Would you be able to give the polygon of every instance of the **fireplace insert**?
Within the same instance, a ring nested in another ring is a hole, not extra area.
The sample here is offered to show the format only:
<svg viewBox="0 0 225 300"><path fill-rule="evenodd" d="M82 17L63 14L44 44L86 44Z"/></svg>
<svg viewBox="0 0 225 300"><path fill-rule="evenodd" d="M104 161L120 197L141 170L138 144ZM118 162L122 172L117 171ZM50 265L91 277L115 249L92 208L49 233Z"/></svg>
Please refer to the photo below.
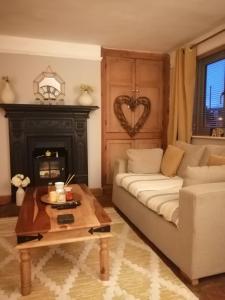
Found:
<svg viewBox="0 0 225 300"><path fill-rule="evenodd" d="M57 181L65 181L65 177L68 172L67 169L67 157L66 150L62 148L53 148L47 149L43 148L39 148L34 150L33 154L34 174L34 184L37 185L46 185L50 182L53 183Z"/></svg>

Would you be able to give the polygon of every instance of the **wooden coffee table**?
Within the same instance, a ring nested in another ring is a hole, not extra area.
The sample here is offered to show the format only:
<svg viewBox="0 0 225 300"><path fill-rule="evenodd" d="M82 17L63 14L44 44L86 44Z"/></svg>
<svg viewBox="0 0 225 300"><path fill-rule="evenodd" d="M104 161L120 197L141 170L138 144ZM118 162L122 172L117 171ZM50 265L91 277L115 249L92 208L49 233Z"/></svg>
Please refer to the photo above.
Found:
<svg viewBox="0 0 225 300"><path fill-rule="evenodd" d="M75 199L81 202L81 206L71 209L58 210L44 203L40 200L43 195L47 193L47 187L29 188L27 189L24 201L20 211L15 231L17 235L18 243L16 247L20 252L21 289L21 295L29 295L31 291L31 260L30 249L39 247L78 242L87 240L96 239L100 239L100 276L101 280L108 280L109 274L109 257L108 240L111 236L110 227L111 220L99 203L90 191L86 185L70 185L72 186ZM75 222L71 224L58 225L57 221L57 216L62 214L74 214ZM100 229L103 232L95 232ZM42 237L39 241L38 238Z"/></svg>

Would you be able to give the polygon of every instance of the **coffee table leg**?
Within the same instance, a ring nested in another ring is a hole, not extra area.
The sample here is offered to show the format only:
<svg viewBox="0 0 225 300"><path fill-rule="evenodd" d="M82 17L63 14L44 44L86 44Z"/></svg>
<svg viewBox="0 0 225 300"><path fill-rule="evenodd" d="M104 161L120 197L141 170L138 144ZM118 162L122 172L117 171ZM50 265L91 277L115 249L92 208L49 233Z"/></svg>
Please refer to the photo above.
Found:
<svg viewBox="0 0 225 300"><path fill-rule="evenodd" d="M108 280L109 278L109 253L108 242L108 238L103 238L101 239L100 240L100 279L103 280Z"/></svg>
<svg viewBox="0 0 225 300"><path fill-rule="evenodd" d="M21 281L21 294L24 296L30 294L31 290L31 259L29 250L25 249L21 250L20 251L20 263Z"/></svg>

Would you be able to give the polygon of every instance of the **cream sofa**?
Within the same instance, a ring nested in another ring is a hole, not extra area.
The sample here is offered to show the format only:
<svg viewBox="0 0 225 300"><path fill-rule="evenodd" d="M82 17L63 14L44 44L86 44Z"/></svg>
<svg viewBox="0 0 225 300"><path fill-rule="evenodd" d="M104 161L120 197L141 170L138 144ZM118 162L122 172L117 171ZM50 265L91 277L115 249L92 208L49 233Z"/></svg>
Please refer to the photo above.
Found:
<svg viewBox="0 0 225 300"><path fill-rule="evenodd" d="M154 210L154 205L149 208L144 202L144 197L138 186L144 185L143 189L149 193L147 185L148 181L147 176L160 176L156 180L157 184L160 179L161 174L144 174L145 182L139 183L140 178L131 184L129 176L135 176L138 174L131 173L127 173L127 160L117 160L115 164L113 191L112 201L117 208L130 219L133 224L152 242L172 261L177 265L180 269L192 282L192 284L197 284L199 278L225 272L225 166L219 166L222 168L219 177L213 176L211 180L220 182L215 182L195 184L184 187L180 182L184 178L187 171L187 166L191 166L190 170L194 171L194 179L197 178L197 182L201 182L201 175L211 181L210 176L205 173L205 167L198 169L197 165L205 165L211 153L225 155L225 147L212 145L202 146L198 146L181 144L181 148L185 149L185 153L178 171L178 177L168 179L174 180L175 184L167 187L175 190L173 203L177 202L177 214L178 218L174 222L164 215ZM159 194L155 199L160 200ZM150 190L153 188L150 183Z"/></svg>

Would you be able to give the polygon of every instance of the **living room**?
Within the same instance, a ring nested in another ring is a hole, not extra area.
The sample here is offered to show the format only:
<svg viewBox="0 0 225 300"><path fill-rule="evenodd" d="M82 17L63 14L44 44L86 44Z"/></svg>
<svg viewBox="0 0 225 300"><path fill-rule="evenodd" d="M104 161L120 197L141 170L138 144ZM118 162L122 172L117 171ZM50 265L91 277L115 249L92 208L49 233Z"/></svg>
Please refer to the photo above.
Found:
<svg viewBox="0 0 225 300"><path fill-rule="evenodd" d="M130 173L150 173L139 168L142 164L144 169L144 149L159 149L158 155L151 152L153 165L159 162L153 173L158 173L161 169L168 144L178 147L177 139L193 147L192 158L201 150L201 160L209 148L213 155L224 156L224 138L225 18L225 6L222 0L190 1L186 3L158 1L107 2L100 0L94 3L87 1L77 3L68 0L63 3L49 1L34 3L24 0L16 3L12 1L1 2L0 23L0 130L1 142L0 205L2 268L0 291L0 299L20 299L20 277L18 251L25 251L15 247L15 227L23 200L17 200L17 188L11 180L17 173L29 177L29 187L48 185L50 181L66 181L74 174L70 184L87 184L90 193L94 195L112 220L112 232L117 239L109 243L109 255L111 262L109 269L109 281L101 283L95 270L98 263L98 254L93 258L85 251L96 252L97 244L87 245L84 251L80 241L75 252L71 248L51 247L42 255L35 250L32 259L32 289L24 288L27 299L38 299L46 294L49 299L132 299L219 299L225 299L224 278L225 270L214 261L213 252L201 252L202 256L210 259L209 266L203 263L202 272L194 274L192 265L187 262L188 267L182 265L181 258L172 257L177 250L164 250L167 246L150 235L126 213L126 208L117 203L118 198L135 201L124 194L126 179L112 192L116 166L118 173L127 173L123 165L118 165L118 159L126 159L130 148L135 149L136 160ZM56 85L47 97L43 86L46 78L54 78ZM215 181L214 191L220 202L222 213L224 208L221 201L222 188L217 184L224 179ZM188 252L179 245L181 252L192 260L200 260ZM212 231L221 228L220 237L224 229L222 223L218 227L208 226L210 236ZM215 245L217 258L222 250L223 241ZM199 245L188 233L181 238L190 239L190 245ZM46 170L42 168L51 158L54 168ZM61 274L57 259L69 269ZM128 244L149 254L128 250ZM71 257L77 252L80 258L87 254L83 262ZM211 146L203 149L208 143L223 148L213 151ZM183 159L189 148L181 145ZM18 265L13 278L12 262ZM130 270L117 265L125 261ZM81 294L75 294L79 287L85 288ZM156 235L161 225L156 223ZM140 279L134 289L135 281L139 275ZM55 162L60 160L60 166L55 167ZM47 173L56 177L51 180ZM154 261L158 268L154 269ZM82 205L75 210L82 209Z"/></svg>

